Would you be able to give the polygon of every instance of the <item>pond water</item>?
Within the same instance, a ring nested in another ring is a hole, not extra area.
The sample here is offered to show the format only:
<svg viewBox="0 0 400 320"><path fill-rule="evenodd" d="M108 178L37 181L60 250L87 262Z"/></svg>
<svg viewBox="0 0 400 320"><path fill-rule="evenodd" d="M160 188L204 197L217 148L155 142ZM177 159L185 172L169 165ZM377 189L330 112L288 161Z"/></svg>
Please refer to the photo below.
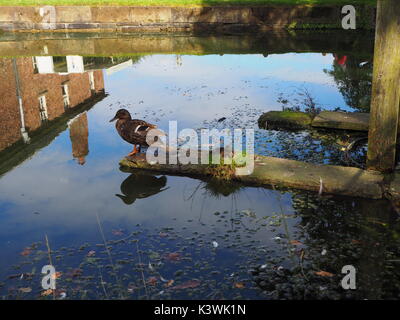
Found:
<svg viewBox="0 0 400 320"><path fill-rule="evenodd" d="M170 119L178 122L178 128L255 128L256 153L312 162L362 166L366 149L362 145L352 156L351 161L342 154L343 143L353 137L349 134L270 131L258 128L257 119L265 111L288 109L303 110L318 109L368 112L371 84L373 35L314 32L295 34L268 34L254 38L248 36L188 37L122 35L113 37L109 35L50 35L41 38L36 35L4 35L0 43L0 103L0 222L0 298L7 299L342 299L399 298L400 275L399 226L398 216L389 202L314 194L303 191L246 187L238 184L120 169L118 162L132 149L118 135L110 120L119 108L125 107L137 118L143 119L167 130ZM56 266L57 288L54 292L43 290L41 268L48 263ZM353 265L357 271L357 290L344 290L340 285L344 265Z"/></svg>

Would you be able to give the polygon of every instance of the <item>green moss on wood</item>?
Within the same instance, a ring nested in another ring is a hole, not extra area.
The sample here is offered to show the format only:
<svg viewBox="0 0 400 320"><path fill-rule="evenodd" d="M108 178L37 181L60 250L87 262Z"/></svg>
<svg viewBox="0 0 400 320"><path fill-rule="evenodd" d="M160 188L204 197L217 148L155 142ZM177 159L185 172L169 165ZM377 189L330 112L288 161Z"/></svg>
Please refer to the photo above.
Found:
<svg viewBox="0 0 400 320"><path fill-rule="evenodd" d="M260 117L258 121L259 127L269 129L294 129L292 130L309 128L311 124L312 120L312 116L304 112L282 111L270 111L265 113Z"/></svg>

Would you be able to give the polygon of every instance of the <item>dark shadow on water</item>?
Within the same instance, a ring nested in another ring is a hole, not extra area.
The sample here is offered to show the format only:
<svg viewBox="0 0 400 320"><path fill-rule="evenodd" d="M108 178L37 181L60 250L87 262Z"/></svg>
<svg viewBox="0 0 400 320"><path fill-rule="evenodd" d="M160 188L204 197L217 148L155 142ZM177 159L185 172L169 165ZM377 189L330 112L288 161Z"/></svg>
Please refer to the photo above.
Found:
<svg viewBox="0 0 400 320"><path fill-rule="evenodd" d="M130 205L134 203L138 199L143 199L157 194L168 189L166 186L167 182L167 177L163 175L159 177L150 173L142 171L137 171L133 173L121 183L120 189L122 194L116 194L125 204Z"/></svg>

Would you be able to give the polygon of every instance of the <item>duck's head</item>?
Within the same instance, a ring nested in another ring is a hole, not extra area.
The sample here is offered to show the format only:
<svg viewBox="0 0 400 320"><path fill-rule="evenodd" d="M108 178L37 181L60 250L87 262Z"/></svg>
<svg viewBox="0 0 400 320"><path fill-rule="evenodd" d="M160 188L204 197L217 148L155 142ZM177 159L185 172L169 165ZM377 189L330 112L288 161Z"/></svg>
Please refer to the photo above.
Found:
<svg viewBox="0 0 400 320"><path fill-rule="evenodd" d="M128 110L124 109L119 109L121 110L118 110L113 119L110 120L110 122L112 122L118 119L122 119L129 120L131 119L131 116Z"/></svg>

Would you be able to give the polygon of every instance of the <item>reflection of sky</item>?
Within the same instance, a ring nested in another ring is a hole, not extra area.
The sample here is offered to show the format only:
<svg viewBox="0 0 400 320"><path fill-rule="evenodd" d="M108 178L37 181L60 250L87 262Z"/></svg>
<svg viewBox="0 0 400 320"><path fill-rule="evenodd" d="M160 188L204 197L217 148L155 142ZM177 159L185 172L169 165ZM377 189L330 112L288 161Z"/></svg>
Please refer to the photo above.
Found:
<svg viewBox="0 0 400 320"><path fill-rule="evenodd" d="M346 108L346 105L332 78L324 73L322 69L331 69L333 59L331 55L323 56L319 54L288 54L266 56L258 55L236 55L182 56L182 66L177 66L175 56L161 56L157 55L144 58L143 62L109 77L110 83L106 83L107 90L112 90L119 98L121 103L125 104L138 112L150 108L163 110L162 114L168 111L183 124L195 125L204 120L210 120L220 116L226 116L231 108L247 103L253 107L265 110L279 109L281 105L277 101L278 96L281 92L285 98L292 96L296 90L303 87L307 88L316 99L324 108L329 109L337 107ZM161 118L158 113L154 119Z"/></svg>
<svg viewBox="0 0 400 320"><path fill-rule="evenodd" d="M120 192L120 185L129 175L118 170L118 160L130 151L131 146L122 141L108 121L120 106L124 105L140 117L165 127L168 120L178 120L180 126L200 126L203 120L212 120L229 114L234 107L245 110L249 106L263 110L280 109L276 101L279 93L290 95L297 86L305 85L316 97L318 102L329 107L346 107L331 78L323 73L323 68L331 68L333 57L316 54L284 54L265 57L261 55L236 55L182 56L182 66L177 66L175 56L158 55L146 57L137 64L105 78L105 88L110 95L88 112L89 132L89 153L85 166L79 166L72 160L71 145L68 131L63 132L48 146L0 179L0 242L2 246L0 267L17 260L22 249L37 241L42 241L46 233L54 246L76 245L88 241L100 241L96 219L96 212L102 217L106 231L115 228L125 228L140 223L150 228L173 225L179 228L187 224L188 219L205 222L207 230L220 232L212 212L228 210L232 207L232 197L212 198L203 196L203 190L197 194L193 203L187 199L200 182L188 178L168 177L167 190L148 198L138 200L129 207L114 195ZM246 188L237 195L238 210L251 209L260 217L279 211L276 193L253 188ZM259 232L254 237L269 243L271 235ZM204 227L199 223L190 224L189 233ZM290 196L286 195L283 200L288 213L290 213Z"/></svg>

